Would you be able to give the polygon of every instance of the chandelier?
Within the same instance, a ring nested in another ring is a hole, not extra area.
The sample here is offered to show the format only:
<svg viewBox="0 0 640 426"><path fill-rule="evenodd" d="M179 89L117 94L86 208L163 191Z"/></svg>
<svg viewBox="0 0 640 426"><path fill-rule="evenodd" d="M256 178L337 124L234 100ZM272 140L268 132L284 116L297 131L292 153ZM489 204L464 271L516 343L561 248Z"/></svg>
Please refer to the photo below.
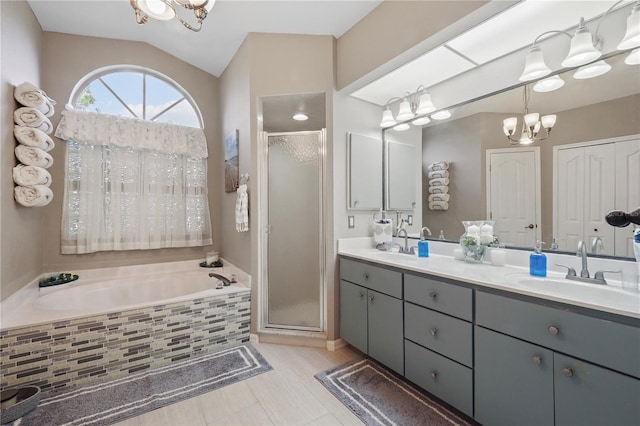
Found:
<svg viewBox="0 0 640 426"><path fill-rule="evenodd" d="M142 24L146 23L149 17L154 19L167 21L175 18L186 28L195 32L201 31L202 23L213 7L215 0L130 0L130 3L135 12L136 20L137 24ZM180 8L192 10L195 16L196 22L195 26L183 19L178 12Z"/></svg>
<svg viewBox="0 0 640 426"><path fill-rule="evenodd" d="M380 126L384 128L392 127L397 131L403 131L410 128L409 124L405 122L411 120L411 124L418 126L428 124L431 120L425 115L438 110L432 101L431 96L423 85L420 85L414 93L406 92L402 98L394 97L388 100L385 105ZM431 118L439 120L449 118L450 114L447 110L442 110L431 115ZM398 113L394 119L390 104L397 101L401 101Z"/></svg>
<svg viewBox="0 0 640 426"><path fill-rule="evenodd" d="M517 127L518 121L517 117L511 117L503 120L503 130L511 145L515 145L519 144L526 145L530 144L536 141L547 139L552 129L556 122L556 115L547 115L540 117L539 113L530 113L528 107L530 92L529 86L525 84L523 94L524 107L523 116L523 122L521 134L519 138L513 138L514 134ZM543 129L544 133L539 133Z"/></svg>

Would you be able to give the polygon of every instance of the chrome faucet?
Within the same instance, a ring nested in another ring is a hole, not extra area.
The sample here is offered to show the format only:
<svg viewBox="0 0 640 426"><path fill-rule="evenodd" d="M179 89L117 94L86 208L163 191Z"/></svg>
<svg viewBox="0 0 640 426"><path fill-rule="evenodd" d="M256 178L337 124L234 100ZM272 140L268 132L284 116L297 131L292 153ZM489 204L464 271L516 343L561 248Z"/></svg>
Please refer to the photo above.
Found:
<svg viewBox="0 0 640 426"><path fill-rule="evenodd" d="M581 257L582 263L582 267L580 275L580 277L585 278L589 278L589 273L587 265L587 253L586 246L582 240L581 239L578 243L578 250L576 254L577 256Z"/></svg>
<svg viewBox="0 0 640 426"><path fill-rule="evenodd" d="M557 264L555 265L567 268L567 273L565 278L571 280L585 282L593 284L597 284L606 285L607 283L604 274L607 273L621 273L621 270L615 271L597 271L592 279L590 276L587 265L587 255L586 244L581 240L578 244L578 250L576 254L582 261L582 269L579 277L577 276L574 268L569 266ZM594 238L594 246L596 242Z"/></svg>
<svg viewBox="0 0 640 426"><path fill-rule="evenodd" d="M404 233L404 247L400 246L400 253L410 254L414 254L415 252L412 246L410 249L408 246L408 235L406 229L402 228L398 230L397 237L401 237L401 233Z"/></svg>
<svg viewBox="0 0 640 426"><path fill-rule="evenodd" d="M599 237L594 237L592 241L592 254L597 254L600 250L600 252L604 251L604 245L602 239Z"/></svg>

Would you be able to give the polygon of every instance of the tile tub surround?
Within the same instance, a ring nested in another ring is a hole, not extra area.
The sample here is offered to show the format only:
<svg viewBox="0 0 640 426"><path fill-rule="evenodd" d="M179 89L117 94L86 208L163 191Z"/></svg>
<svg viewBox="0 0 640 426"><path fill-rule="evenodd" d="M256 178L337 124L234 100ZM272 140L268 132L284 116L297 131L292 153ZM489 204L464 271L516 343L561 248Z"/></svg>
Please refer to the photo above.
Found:
<svg viewBox="0 0 640 426"><path fill-rule="evenodd" d="M214 352L249 341L250 306L250 289L241 284L169 300L161 300L142 306L124 306L119 309L88 314L84 311L40 311L34 306L39 294L51 294L49 289L40 293L36 280L2 303L2 329L0 333L0 386L4 388L17 385L30 384L40 386L45 393L60 387L67 389L127 375L133 372L165 365L171 362L206 353ZM127 277L135 287L138 279L151 271L166 273L193 270L194 266L206 275L210 270L227 276L235 272L241 282L251 279L240 271L225 263L225 268L206 269L197 267L199 260L162 264L80 271L76 272L90 282L95 277Z"/></svg>

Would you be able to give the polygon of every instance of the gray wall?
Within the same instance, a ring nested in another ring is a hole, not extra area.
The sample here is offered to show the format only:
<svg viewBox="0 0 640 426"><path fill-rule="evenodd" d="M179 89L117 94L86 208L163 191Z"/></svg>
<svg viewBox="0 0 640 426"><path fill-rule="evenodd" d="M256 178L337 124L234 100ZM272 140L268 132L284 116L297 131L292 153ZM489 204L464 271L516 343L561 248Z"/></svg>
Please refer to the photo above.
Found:
<svg viewBox="0 0 640 426"><path fill-rule="evenodd" d="M26 1L1 1L0 6L0 124L0 232L1 236L0 257L0 300L4 300L40 274L42 266L42 227L43 215L48 215L55 208L50 205L42 208L32 208L22 207L14 201L13 190L12 169L17 163L14 153L16 143L13 134L13 112L18 106L13 97L14 86L27 80L47 91L51 89L41 83L41 70L42 30ZM60 194L55 195L60 198Z"/></svg>

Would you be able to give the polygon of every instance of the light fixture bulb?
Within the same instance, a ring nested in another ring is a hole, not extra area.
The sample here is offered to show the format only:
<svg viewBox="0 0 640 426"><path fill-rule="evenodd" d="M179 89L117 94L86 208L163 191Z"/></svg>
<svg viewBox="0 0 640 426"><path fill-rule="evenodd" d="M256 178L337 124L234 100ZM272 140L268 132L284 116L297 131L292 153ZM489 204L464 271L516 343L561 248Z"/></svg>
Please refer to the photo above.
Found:
<svg viewBox="0 0 640 426"><path fill-rule="evenodd" d="M572 76L576 79L587 79L599 76L604 74L611 70L611 66L603 60L594 63L583 66L579 68Z"/></svg>
<svg viewBox="0 0 640 426"><path fill-rule="evenodd" d="M393 127L394 130L399 131L404 131L409 129L410 127L408 123L402 123Z"/></svg>
<svg viewBox="0 0 640 426"><path fill-rule="evenodd" d="M418 126L426 125L427 124L431 122L431 121L428 117L424 116L426 117L421 117L416 119L411 122L411 124Z"/></svg>
<svg viewBox="0 0 640 426"><path fill-rule="evenodd" d="M380 127L385 128L393 126L397 124L393 117L392 112L388 107L383 111L382 120L380 124Z"/></svg>
<svg viewBox="0 0 640 426"><path fill-rule="evenodd" d="M411 110L410 102L405 98L406 99L401 102L397 116L397 120L400 121L405 121L410 119L414 117L414 115L412 111Z"/></svg>
<svg viewBox="0 0 640 426"><path fill-rule="evenodd" d="M566 58L562 61L561 65L564 67L573 67L586 64L600 57L602 54L599 50L595 48L590 30L584 26L584 22L581 18L581 23L575 34L571 40L570 50Z"/></svg>
<svg viewBox="0 0 640 426"><path fill-rule="evenodd" d="M549 114L551 115L546 115L541 117L541 122L543 127L548 130L552 128L555 124L556 122L557 116L553 114Z"/></svg>
<svg viewBox="0 0 640 426"><path fill-rule="evenodd" d="M162 0L138 0L137 4L140 9L146 15L154 19L167 21L173 19L175 16L175 11L170 7Z"/></svg>
<svg viewBox="0 0 640 426"><path fill-rule="evenodd" d="M519 79L521 81L530 81L542 77L551 73L551 69L545 64L542 52L538 44L530 47L525 60L525 67Z"/></svg>
<svg viewBox="0 0 640 426"><path fill-rule="evenodd" d="M616 48L619 50L623 50L635 48L640 46L640 3L637 3L633 8L631 13L627 20L627 25L625 34L623 38Z"/></svg>
<svg viewBox="0 0 640 426"><path fill-rule="evenodd" d="M640 63L640 48L633 50L625 59L625 64L630 65L639 65Z"/></svg>
<svg viewBox="0 0 640 426"><path fill-rule="evenodd" d="M537 92L550 92L556 90L560 88L565 84L564 80L557 75L541 80L535 83L533 90Z"/></svg>
<svg viewBox="0 0 640 426"><path fill-rule="evenodd" d="M309 116L303 113L297 113L293 115L292 118L297 121L304 121L308 120Z"/></svg>
<svg viewBox="0 0 640 426"><path fill-rule="evenodd" d="M419 105L416 111L416 115L421 115L429 113L434 111L437 109L433 103L431 97L430 93L425 93L420 96Z"/></svg>
<svg viewBox="0 0 640 426"><path fill-rule="evenodd" d="M431 115L431 118L437 120L443 120L451 117L451 113L448 110L444 109L446 110L442 110Z"/></svg>

